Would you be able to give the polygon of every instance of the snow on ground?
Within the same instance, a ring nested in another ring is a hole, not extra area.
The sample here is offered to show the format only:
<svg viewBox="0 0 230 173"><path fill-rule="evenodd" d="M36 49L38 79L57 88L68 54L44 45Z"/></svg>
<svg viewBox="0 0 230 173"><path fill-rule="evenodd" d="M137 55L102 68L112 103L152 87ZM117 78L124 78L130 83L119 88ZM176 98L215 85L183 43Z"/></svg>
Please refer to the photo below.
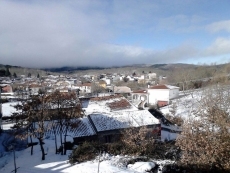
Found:
<svg viewBox="0 0 230 173"><path fill-rule="evenodd" d="M68 164L68 155L70 152L66 155L55 154L54 140L51 138L45 140L44 148L47 153L46 158L43 162L41 159L41 153L39 145L34 146L34 155L30 155L30 148L20 151L15 151L16 159L16 167L18 168L17 173L42 173L40 172L50 173L97 173L99 168L99 173L144 173L147 168L151 168L155 166L155 162L140 162L133 164L135 165L130 165L126 167L124 159L125 160L132 157L124 156L112 156L105 154L100 157L98 157L94 160L72 165ZM0 173L9 173L14 170L13 152L7 152L9 153L0 158ZM156 161L159 164L165 163L168 161ZM169 160L168 163L173 163ZM99 158L101 159L99 163Z"/></svg>
<svg viewBox="0 0 230 173"><path fill-rule="evenodd" d="M151 170L152 169L156 166L156 164L152 162L137 162L133 164L129 164L128 167L130 169L134 171L142 172L146 172Z"/></svg>
<svg viewBox="0 0 230 173"><path fill-rule="evenodd" d="M9 117L12 116L12 113L17 112L19 112L13 107L20 103L21 102L6 102L8 103L3 103L2 106L2 113L3 117L7 117L5 116Z"/></svg>
<svg viewBox="0 0 230 173"><path fill-rule="evenodd" d="M172 100L172 104L169 105L164 107L160 108L160 110L163 114L167 114L172 115L171 111L173 108L173 104L175 104L176 110L175 116L177 116L181 117L185 119L194 118L194 113L198 107L199 101L201 98L201 97L203 90L193 90L195 91L182 92L180 93L180 97Z"/></svg>
<svg viewBox="0 0 230 173"><path fill-rule="evenodd" d="M16 124L14 123L10 123L8 124L2 124L2 129L5 130L10 130L11 128L12 127Z"/></svg>

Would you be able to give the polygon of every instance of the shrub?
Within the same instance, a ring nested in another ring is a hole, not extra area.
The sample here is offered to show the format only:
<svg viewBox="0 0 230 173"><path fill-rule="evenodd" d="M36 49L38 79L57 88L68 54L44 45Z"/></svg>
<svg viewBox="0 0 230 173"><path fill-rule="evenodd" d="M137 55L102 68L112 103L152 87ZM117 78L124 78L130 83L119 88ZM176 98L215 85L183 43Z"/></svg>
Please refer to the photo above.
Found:
<svg viewBox="0 0 230 173"><path fill-rule="evenodd" d="M227 89L218 85L208 88L202 93L202 97L199 101L199 106L195 115L199 118L190 119L182 125L182 132L180 136L176 139L176 145L182 150L182 154L181 161L184 165L197 165L201 167L204 165L210 168L210 169L215 168L226 170L230 170L230 137L229 133L230 121L229 109L230 101L230 91Z"/></svg>
<svg viewBox="0 0 230 173"><path fill-rule="evenodd" d="M98 144L99 143L93 142L84 142L83 144L79 146L75 149L74 149L69 157L69 160L70 164L73 164L77 162L83 162L85 161L94 159L98 153L99 153L102 148L103 147Z"/></svg>
<svg viewBox="0 0 230 173"><path fill-rule="evenodd" d="M118 155L123 154L124 148L126 148L122 142L118 142L114 143L111 143L107 144L107 152L114 155Z"/></svg>
<svg viewBox="0 0 230 173"><path fill-rule="evenodd" d="M145 127L140 127L142 128L135 128L125 129L123 132L122 142L124 145L124 147L123 154L140 155L148 155L150 150L153 150L155 146L155 135L151 133L151 130Z"/></svg>
<svg viewBox="0 0 230 173"><path fill-rule="evenodd" d="M171 122L171 123L176 124L179 126L182 126L184 122L184 119L179 116L172 116L168 114L167 115L166 113L165 118Z"/></svg>

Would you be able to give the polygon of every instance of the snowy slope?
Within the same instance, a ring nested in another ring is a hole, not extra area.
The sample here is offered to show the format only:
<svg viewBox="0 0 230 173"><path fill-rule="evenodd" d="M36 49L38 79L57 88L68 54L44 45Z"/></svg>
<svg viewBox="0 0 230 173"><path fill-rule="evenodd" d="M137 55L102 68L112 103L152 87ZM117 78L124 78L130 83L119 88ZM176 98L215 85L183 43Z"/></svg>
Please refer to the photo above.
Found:
<svg viewBox="0 0 230 173"><path fill-rule="evenodd" d="M100 165L97 159L78 164L72 165L68 164L68 155L56 155L54 149L54 141L49 139L45 141L44 148L47 153L46 158L43 162L41 159L41 153L40 148L37 144L34 148L34 155L30 156L30 147L22 151L15 151L16 157L16 167L18 168L17 173L98 173L98 165L99 165L99 173L138 173L147 172L145 171L147 168L151 168L156 165L152 162L146 162L136 163L127 167L122 160L126 160L127 156L110 156L106 154L100 157ZM0 173L9 173L14 170L13 151L5 156L0 158ZM157 163L168 162L170 163L172 161L156 161Z"/></svg>
<svg viewBox="0 0 230 173"><path fill-rule="evenodd" d="M177 116L181 117L185 119L194 118L194 112L196 111L199 104L200 98L201 100L202 92L204 91L200 90L196 90L189 92L185 93L181 92L180 95L180 97L176 99L173 99L172 102L173 103L176 105L176 112L175 116ZM164 114L171 114L170 110L174 109L173 108L173 104L166 106L161 108L160 111Z"/></svg>

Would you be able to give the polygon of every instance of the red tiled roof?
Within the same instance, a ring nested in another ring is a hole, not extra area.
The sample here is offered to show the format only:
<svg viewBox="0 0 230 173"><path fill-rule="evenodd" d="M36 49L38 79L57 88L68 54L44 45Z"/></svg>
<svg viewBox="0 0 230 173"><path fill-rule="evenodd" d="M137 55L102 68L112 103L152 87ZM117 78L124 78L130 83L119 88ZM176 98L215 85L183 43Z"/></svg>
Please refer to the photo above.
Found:
<svg viewBox="0 0 230 173"><path fill-rule="evenodd" d="M108 96L100 97L90 98L91 101L103 101L112 99L116 98L120 98L124 96L120 95L117 95L115 96Z"/></svg>
<svg viewBox="0 0 230 173"><path fill-rule="evenodd" d="M109 103L106 104L110 107L110 109L115 110L126 109L131 107L131 104L125 99L121 99L123 100L116 101Z"/></svg>
<svg viewBox="0 0 230 173"><path fill-rule="evenodd" d="M133 91L133 93L147 93L147 91L145 90L136 90L138 91Z"/></svg>
<svg viewBox="0 0 230 173"><path fill-rule="evenodd" d="M150 89L170 89L165 85L156 85L149 88Z"/></svg>
<svg viewBox="0 0 230 173"><path fill-rule="evenodd" d="M79 86L91 86L93 84L89 83L86 83L78 85Z"/></svg>
<svg viewBox="0 0 230 173"><path fill-rule="evenodd" d="M42 86L37 84L32 84L28 86L30 87L28 88L37 88Z"/></svg>

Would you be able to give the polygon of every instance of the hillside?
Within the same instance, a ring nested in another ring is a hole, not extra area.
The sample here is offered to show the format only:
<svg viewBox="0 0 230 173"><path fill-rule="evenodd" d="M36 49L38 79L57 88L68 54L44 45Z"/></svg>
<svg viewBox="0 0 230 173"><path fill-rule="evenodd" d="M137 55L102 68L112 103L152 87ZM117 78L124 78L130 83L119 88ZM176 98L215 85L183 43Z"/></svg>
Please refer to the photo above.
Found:
<svg viewBox="0 0 230 173"><path fill-rule="evenodd" d="M19 66L15 66L7 65L0 64L0 77L3 76L7 76L9 75L5 75L7 68L8 68L11 75L15 74L14 73L18 76L23 75L28 76L29 72L32 76L37 76L38 73L40 76L45 75L48 73L52 73L50 72L48 72L41 69L32 68L28 68Z"/></svg>

